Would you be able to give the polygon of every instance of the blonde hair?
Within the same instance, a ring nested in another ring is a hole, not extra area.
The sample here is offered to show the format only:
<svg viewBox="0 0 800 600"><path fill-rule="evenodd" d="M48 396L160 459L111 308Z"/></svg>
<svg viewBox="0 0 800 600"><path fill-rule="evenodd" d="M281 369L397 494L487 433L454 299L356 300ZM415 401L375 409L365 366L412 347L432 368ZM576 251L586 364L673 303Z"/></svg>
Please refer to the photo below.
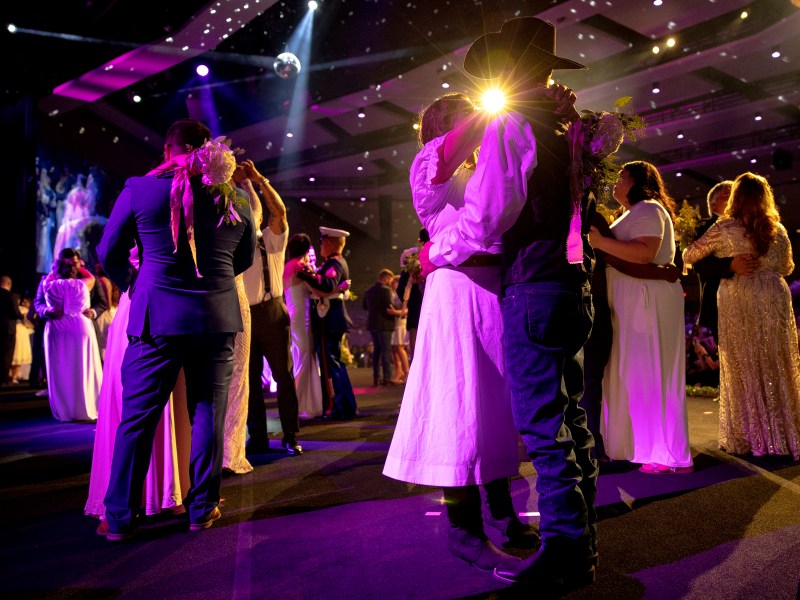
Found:
<svg viewBox="0 0 800 600"><path fill-rule="evenodd" d="M471 100L465 93L453 92L441 96L420 112L419 119L419 131L418 135L420 147L436 137L440 137L454 128L455 124L455 116L464 110L465 104L474 110L474 105Z"/></svg>
<svg viewBox="0 0 800 600"><path fill-rule="evenodd" d="M751 172L747 172L738 176L734 182L725 215L737 220L745 229L748 238L759 256L763 256L768 250L770 245L777 235L780 218L774 199L773 191L766 178Z"/></svg>

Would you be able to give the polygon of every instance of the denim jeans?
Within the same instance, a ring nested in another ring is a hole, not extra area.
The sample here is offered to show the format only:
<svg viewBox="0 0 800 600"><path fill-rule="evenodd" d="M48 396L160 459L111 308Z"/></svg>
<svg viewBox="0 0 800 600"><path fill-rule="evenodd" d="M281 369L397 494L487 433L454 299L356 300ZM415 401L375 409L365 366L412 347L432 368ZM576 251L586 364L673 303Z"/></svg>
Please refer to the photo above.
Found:
<svg viewBox="0 0 800 600"><path fill-rule="evenodd" d="M596 492L597 463L591 457L594 440L586 425L586 414L579 405L583 390L583 346L591 331L593 311L589 287L557 282L540 282L513 285L506 288L502 306L504 329L504 353L508 380L511 388L514 421L537 473L536 489L539 494L540 528L543 540L554 537L594 541L596 517L594 507Z"/></svg>

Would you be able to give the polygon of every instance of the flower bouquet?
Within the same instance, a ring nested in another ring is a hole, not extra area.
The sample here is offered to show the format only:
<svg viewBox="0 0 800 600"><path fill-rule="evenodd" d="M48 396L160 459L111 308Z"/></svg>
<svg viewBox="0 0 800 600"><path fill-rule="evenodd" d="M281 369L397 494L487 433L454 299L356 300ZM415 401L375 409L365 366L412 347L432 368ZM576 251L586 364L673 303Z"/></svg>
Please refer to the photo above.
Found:
<svg viewBox="0 0 800 600"><path fill-rule="evenodd" d="M194 176L202 174L202 181L215 195L214 199L218 212L221 216L218 227L224 224L234 224L242 221L235 208L233 200L237 197L231 179L237 166L236 155L241 154L243 150L230 148L231 140L221 136L208 141L202 146L189 152L186 164L190 175Z"/></svg>
<svg viewBox="0 0 800 600"><path fill-rule="evenodd" d="M582 262L582 245L580 235L580 213L582 200L591 193L597 198L615 183L618 177L619 168L614 155L626 137L633 141L643 136L645 124L643 117L625 110L632 97L624 97L616 100L613 112L583 110L579 119L564 127L570 150L571 160L570 177L571 191L574 202L574 206L567 251L568 258L571 263Z"/></svg>
<svg viewBox="0 0 800 600"><path fill-rule="evenodd" d="M230 140L224 137L218 137L207 141L199 148L186 147L186 153L172 158L152 171L148 175L166 176L172 173L172 185L170 195L170 224L175 252L177 252L181 217L182 213L186 233L198 277L202 277L197 266L196 246L194 236L194 200L190 179L201 174L203 184L209 187L220 215L218 228L224 223L234 225L242 220L234 205L237 196L231 180L237 164L235 156L242 153L241 149L231 150Z"/></svg>
<svg viewBox="0 0 800 600"><path fill-rule="evenodd" d="M421 275L421 264L419 258L419 250L416 246L406 249L401 254L400 261L401 269L408 272L412 282L418 283Z"/></svg>

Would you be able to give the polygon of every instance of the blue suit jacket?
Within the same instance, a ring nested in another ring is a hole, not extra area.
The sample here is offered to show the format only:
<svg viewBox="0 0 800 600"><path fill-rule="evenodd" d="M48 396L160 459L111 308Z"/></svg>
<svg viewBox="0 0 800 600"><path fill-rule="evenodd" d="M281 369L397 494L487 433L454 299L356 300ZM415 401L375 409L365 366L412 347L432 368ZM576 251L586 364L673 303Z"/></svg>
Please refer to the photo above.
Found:
<svg viewBox="0 0 800 600"><path fill-rule="evenodd" d="M245 194L238 189L236 209L243 223L217 225L220 219L212 197L198 177L192 178L194 201L194 225L198 267L202 277L197 276L185 230L181 222L177 253L174 248L170 226L170 202L171 176L130 177L115 204L98 248L101 263L108 276L124 291L130 287L131 307L127 333L136 337L163 335L236 332L243 329L234 277L251 265L255 250L256 237L248 201ZM135 278L128 254L135 243L139 247L140 267Z"/></svg>

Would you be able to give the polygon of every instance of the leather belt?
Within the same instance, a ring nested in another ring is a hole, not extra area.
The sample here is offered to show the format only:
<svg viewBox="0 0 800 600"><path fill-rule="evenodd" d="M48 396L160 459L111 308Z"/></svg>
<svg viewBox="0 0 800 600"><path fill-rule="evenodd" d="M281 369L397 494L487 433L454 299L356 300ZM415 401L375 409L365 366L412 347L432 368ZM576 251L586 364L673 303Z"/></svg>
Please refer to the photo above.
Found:
<svg viewBox="0 0 800 600"><path fill-rule="evenodd" d="M502 262L502 256L499 254L475 254L459 265L459 267L481 267L500 266Z"/></svg>

